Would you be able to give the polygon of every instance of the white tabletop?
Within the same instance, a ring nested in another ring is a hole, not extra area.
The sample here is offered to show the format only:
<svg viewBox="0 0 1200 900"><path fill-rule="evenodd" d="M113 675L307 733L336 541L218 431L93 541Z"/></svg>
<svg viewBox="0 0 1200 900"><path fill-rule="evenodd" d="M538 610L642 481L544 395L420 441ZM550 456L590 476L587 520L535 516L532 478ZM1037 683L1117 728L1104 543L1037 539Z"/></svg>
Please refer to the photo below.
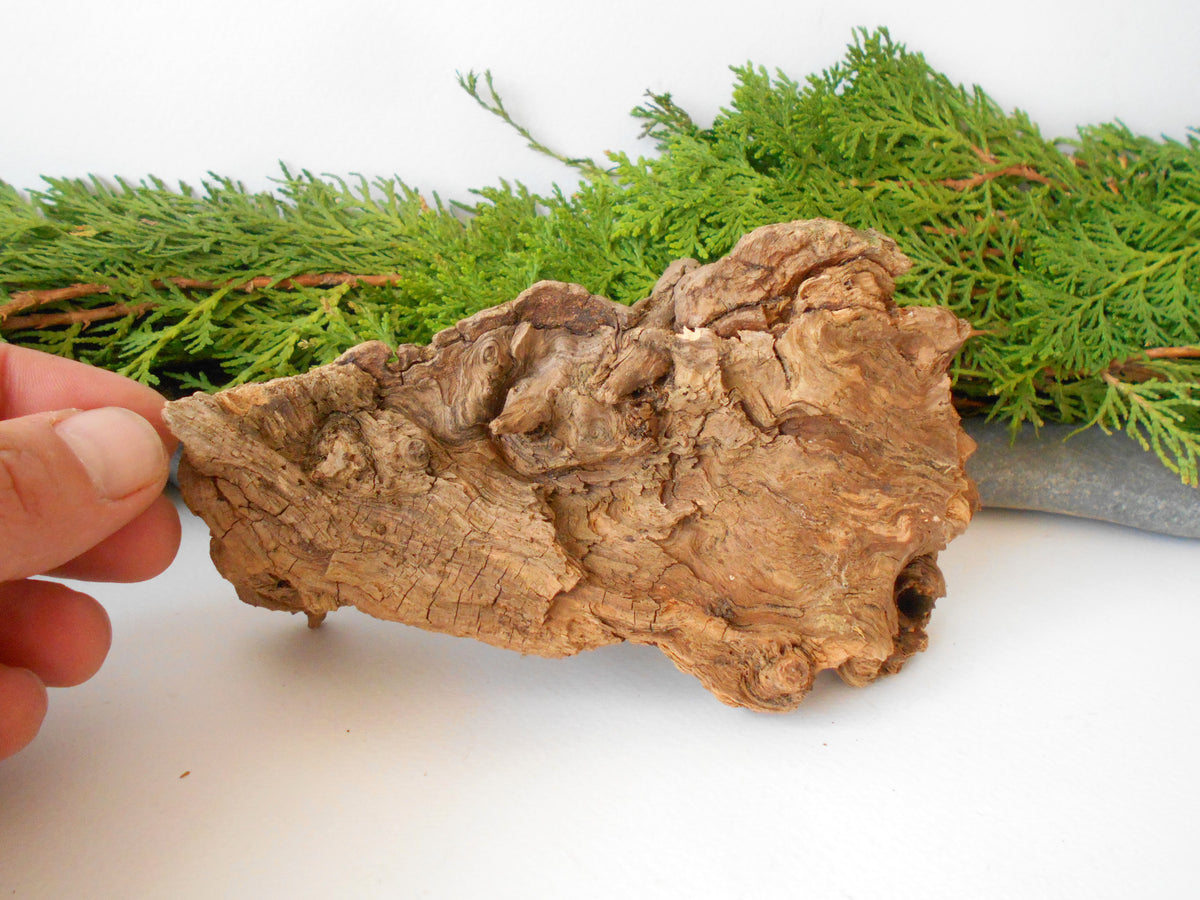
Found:
<svg viewBox="0 0 1200 900"><path fill-rule="evenodd" d="M241 605L208 560L204 526L189 517L176 565L149 584L94 587L114 618L115 644L102 672L84 687L53 692L51 713L36 744L0 766L0 898L493 897L1195 897L1195 811L1200 805L1197 637L1200 632L1200 543L1060 517L985 511L943 557L950 592L933 613L930 648L896 676L860 690L824 678L796 714L769 717L724 707L652 648L619 646L568 660L543 661L342 611L313 633L298 619ZM648 152L627 112L647 89L670 92L703 123L729 101L730 65L750 60L799 78L841 60L852 26L881 24L956 80L981 83L1005 108L1024 107L1048 135L1068 135L1076 124L1123 119L1136 131L1182 138L1200 108L1200 5L1164 0L1044 3L814 3L615 0L585 7L556 0L414 4L384 0L169 3L67 1L6 4L0 179L34 189L38 175L147 175L198 182L210 169L265 188L278 160L319 172L400 175L422 190L454 198L508 176L543 191L572 173L537 156L457 89L454 71L491 67L513 113L564 153Z"/></svg>
<svg viewBox="0 0 1200 900"><path fill-rule="evenodd" d="M83 687L53 692L50 718L35 745L0 766L0 895L28 898L777 896L785 892L814 897L1184 897L1195 889L1194 812L1200 801L1200 718L1195 713L1196 637L1200 630L1200 543L1040 514L985 511L942 557L950 592L933 613L930 648L897 675L860 690L823 677L797 713L774 717L724 707L651 647L619 646L564 660L542 660L341 611L314 632L300 618L244 606L211 566L204 523L186 514L183 549L168 573L146 584L96 588L114 618L115 644L102 672Z"/></svg>

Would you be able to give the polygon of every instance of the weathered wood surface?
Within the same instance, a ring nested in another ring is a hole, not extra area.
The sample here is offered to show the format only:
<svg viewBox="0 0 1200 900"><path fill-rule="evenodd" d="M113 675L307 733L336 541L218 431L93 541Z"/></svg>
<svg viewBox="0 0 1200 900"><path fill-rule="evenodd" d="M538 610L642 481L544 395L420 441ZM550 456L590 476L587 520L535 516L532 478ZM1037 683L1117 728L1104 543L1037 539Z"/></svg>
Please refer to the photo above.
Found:
<svg viewBox="0 0 1200 900"><path fill-rule="evenodd" d="M544 656L563 656L624 640L655 645L726 703L773 711L795 708L820 670L832 669L856 686L895 670L924 646L931 608L944 589L935 555L968 526L976 495L962 467L972 448L951 405L947 367L970 327L943 309L895 307L892 282L909 264L890 239L823 219L761 228L746 236L729 256L705 267L688 260L672 263L649 298L629 309L569 284L541 281L507 304L478 313L421 347L365 343L309 374L171 402L166 419L186 447L179 477L186 502L211 525L213 559L246 603L307 614L311 623L348 604L372 615Z"/></svg>

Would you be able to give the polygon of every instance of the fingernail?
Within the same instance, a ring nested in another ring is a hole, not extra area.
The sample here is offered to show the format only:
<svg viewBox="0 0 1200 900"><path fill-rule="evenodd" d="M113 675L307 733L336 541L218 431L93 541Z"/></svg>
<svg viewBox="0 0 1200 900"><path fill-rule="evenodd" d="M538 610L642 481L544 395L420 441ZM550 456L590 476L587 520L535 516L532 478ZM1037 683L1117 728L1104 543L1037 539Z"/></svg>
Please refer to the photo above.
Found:
<svg viewBox="0 0 1200 900"><path fill-rule="evenodd" d="M167 464L165 451L155 429L141 416L124 408L106 407L81 412L58 423L54 429L86 469L98 492L105 499L118 500L162 479Z"/></svg>

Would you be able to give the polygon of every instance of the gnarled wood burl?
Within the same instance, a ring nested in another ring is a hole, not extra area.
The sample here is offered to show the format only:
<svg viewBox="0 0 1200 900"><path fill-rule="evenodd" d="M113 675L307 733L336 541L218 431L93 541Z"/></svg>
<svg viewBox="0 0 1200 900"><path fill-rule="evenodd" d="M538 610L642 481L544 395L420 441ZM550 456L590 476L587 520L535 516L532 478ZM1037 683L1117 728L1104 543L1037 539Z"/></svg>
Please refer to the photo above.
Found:
<svg viewBox="0 0 1200 900"><path fill-rule="evenodd" d="M655 645L726 703L775 712L796 707L820 670L831 668L856 686L893 671L926 643L925 625L944 586L935 555L970 521L975 494L962 466L972 448L951 405L947 367L970 327L942 308L896 308L892 280L909 265L891 240L823 219L764 227L744 237L730 255L708 266L685 260L670 265L650 297L629 309L566 283L544 282L437 335L429 347L366 343L308 374L172 402L165 415L186 449L179 476L185 500L211 526L214 562L248 604L306 613L312 624L346 604L377 616L529 653L560 657L624 640Z"/></svg>

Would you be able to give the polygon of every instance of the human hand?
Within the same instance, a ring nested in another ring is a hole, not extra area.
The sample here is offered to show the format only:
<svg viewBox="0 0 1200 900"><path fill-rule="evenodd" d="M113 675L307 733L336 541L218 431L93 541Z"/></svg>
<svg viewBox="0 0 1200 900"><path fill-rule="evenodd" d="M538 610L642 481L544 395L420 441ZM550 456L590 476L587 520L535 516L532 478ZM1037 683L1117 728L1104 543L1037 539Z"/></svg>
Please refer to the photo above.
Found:
<svg viewBox="0 0 1200 900"><path fill-rule="evenodd" d="M30 578L42 574L73 579L125 582L149 579L169 566L180 544L180 523L173 504L162 494L175 441L160 420L163 398L153 390L115 374L25 348L0 343L0 760L18 751L34 738L47 711L47 687L74 686L92 677L106 657L112 635L108 615L95 599L56 582Z"/></svg>

